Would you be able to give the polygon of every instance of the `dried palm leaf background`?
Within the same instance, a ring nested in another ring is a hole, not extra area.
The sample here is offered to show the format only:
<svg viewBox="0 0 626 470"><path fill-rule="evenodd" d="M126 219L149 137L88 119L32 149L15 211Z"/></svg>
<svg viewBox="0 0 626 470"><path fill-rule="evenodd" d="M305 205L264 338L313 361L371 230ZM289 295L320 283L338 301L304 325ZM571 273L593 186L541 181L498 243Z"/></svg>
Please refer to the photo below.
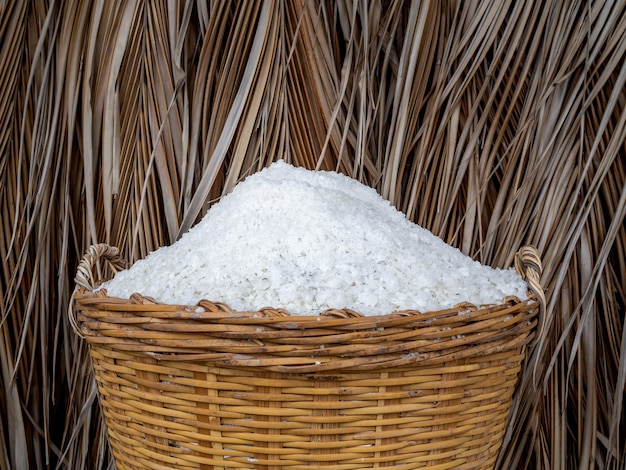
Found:
<svg viewBox="0 0 626 470"><path fill-rule="evenodd" d="M173 241L240 180L280 157L304 167L339 170L377 189L413 220L480 261L496 266L511 266L514 252L523 244L535 243L546 266L541 280L547 291L550 315L548 331L524 375L497 468L614 469L626 466L625 379L626 375L625 281L626 277L626 6L620 1L354 1L119 1L0 1L0 217L2 221L0 297L0 468L106 468L111 466L85 344L71 332L65 315L78 259L92 242L117 245L133 261Z"/></svg>

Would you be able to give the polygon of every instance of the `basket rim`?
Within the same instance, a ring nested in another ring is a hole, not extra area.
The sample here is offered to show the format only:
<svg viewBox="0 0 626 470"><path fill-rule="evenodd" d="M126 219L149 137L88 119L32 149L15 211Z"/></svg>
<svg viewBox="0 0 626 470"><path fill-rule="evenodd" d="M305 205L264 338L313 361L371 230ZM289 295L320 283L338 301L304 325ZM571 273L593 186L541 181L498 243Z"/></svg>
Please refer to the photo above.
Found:
<svg viewBox="0 0 626 470"><path fill-rule="evenodd" d="M461 302L453 306L437 310L401 309L381 314L371 315L365 315L356 310L349 308L328 308L314 315L306 315L294 314L283 308L279 307L268 306L257 309L232 309L226 302L201 299L195 304L175 304L160 302L151 297L136 293L127 298L108 295L106 288L97 288L92 291L83 287L78 287L73 296L73 302L78 302L87 307L102 308L112 311L138 312L147 310L173 314L178 318L184 318L192 320L210 319L214 320L223 319L253 319L257 321L267 319L289 321L286 319L292 319L302 323L344 320L368 320L375 321L398 317L417 316L424 320L461 315L467 318L471 318L488 310L511 307L520 304L536 304L541 302L534 293L529 290L525 299L521 299L516 296L506 296L498 303L477 304L469 302Z"/></svg>
<svg viewBox="0 0 626 470"><path fill-rule="evenodd" d="M467 303L461 308L421 313L414 311L396 312L384 315L343 318L333 316L262 316L255 312L196 311L195 307L153 303L141 296L133 296L132 300L106 296L103 292L90 292L81 288L75 297L79 334L93 346L112 347L120 351L142 351L154 359L171 360L215 360L237 367L262 367L267 370L282 372L320 373L357 368L361 370L438 363L451 359L490 354L495 351L516 350L528 344L536 334L538 302L534 297L524 301L510 299L507 303L469 310Z"/></svg>

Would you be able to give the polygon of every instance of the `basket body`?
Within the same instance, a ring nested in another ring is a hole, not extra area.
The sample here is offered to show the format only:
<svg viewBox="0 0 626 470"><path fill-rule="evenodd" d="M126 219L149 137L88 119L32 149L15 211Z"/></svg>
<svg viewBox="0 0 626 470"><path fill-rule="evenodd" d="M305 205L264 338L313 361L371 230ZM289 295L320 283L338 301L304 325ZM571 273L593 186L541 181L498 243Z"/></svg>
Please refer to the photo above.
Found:
<svg viewBox="0 0 626 470"><path fill-rule="evenodd" d="M506 299L502 304L478 308L467 304L435 313L401 312L375 317L361 317L350 311L330 311L318 317L287 316L282 311L230 312L226 306L203 301L199 307L160 305L138 295L125 300L107 297L104 291L93 293L81 287L75 293L73 306L81 333L89 343L101 405L118 469L170 468L187 469L289 469L331 467L337 469L395 468L466 469L492 469L500 448L515 387L528 342L533 338L539 303L532 295L528 300Z"/></svg>

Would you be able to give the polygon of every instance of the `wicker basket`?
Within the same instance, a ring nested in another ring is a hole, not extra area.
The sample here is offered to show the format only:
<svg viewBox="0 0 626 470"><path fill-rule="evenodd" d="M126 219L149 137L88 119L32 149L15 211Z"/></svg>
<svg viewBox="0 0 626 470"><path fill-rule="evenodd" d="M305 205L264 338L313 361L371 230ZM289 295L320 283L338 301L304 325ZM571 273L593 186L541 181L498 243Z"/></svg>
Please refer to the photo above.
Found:
<svg viewBox="0 0 626 470"><path fill-rule="evenodd" d="M124 265L116 249L103 244L91 246L79 266L70 317L76 331L89 342L101 405L118 469L229 469L234 468L289 469L328 467L339 469L381 468L492 469L499 451L519 371L544 303L539 278L541 267L535 248L525 246L516 256L516 267L529 284L530 299L507 298L497 305L478 307L465 303L451 309L426 313L406 311L367 318L349 310L329 310L318 316L290 316L282 310L266 309L256 312L233 312L225 304L203 301L197 306L162 305L135 293L130 300L108 297L104 290L92 292L98 281L96 271L105 279Z"/></svg>

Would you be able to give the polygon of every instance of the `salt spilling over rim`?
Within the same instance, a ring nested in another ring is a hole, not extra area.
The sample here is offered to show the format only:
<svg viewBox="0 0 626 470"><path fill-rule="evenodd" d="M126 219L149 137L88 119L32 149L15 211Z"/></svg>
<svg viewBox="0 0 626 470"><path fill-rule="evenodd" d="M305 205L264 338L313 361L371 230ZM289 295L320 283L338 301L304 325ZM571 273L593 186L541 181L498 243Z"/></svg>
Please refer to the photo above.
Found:
<svg viewBox="0 0 626 470"><path fill-rule="evenodd" d="M399 310L433 311L450 308L464 301L478 305L499 303L507 296L527 297L527 285L515 269L495 269L476 262L425 229L411 222L373 189L339 173L307 170L280 161L240 182L232 192L212 207L201 221L173 245L157 250L102 285L110 296L127 298L136 291L166 304L195 305L202 299L219 300L238 310L259 310L268 306L278 306L296 315L314 315L330 308L349 308L366 315L378 315Z"/></svg>

